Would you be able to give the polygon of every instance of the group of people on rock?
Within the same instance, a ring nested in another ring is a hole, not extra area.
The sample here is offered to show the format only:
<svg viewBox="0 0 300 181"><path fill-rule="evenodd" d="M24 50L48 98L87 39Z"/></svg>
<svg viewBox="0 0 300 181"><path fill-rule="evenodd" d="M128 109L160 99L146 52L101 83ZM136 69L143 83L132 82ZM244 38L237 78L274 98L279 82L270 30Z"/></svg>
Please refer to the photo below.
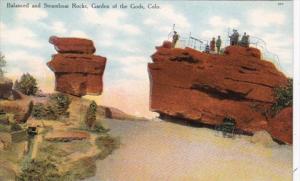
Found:
<svg viewBox="0 0 300 181"><path fill-rule="evenodd" d="M233 33L229 36L230 40L230 45L239 45L245 47L249 47L250 42L249 39L249 35L245 34L247 33L245 31L244 34L241 39L242 40L239 40L239 36L240 36L237 30L233 29Z"/></svg>
<svg viewBox="0 0 300 181"><path fill-rule="evenodd" d="M215 52L215 48L217 48L217 52L219 55L222 43L222 41L220 35L219 35L216 41L214 36L210 42L210 45L207 44L205 48L205 51L206 53Z"/></svg>
<svg viewBox="0 0 300 181"><path fill-rule="evenodd" d="M244 34L241 39L242 40L239 40L239 36L240 36L237 30L233 29L233 33L229 36L230 40L230 45L232 46L237 45L245 47L249 47L250 42L249 39L249 35L246 34L246 31ZM219 35L217 40L216 41L214 36L212 39L209 45L207 43L205 50L205 52L209 53L211 52L215 52L215 48L217 48L217 52L218 54L220 53L220 49L221 47L222 41L220 37Z"/></svg>
<svg viewBox="0 0 300 181"><path fill-rule="evenodd" d="M246 31L244 34L241 39L242 40L239 40L239 36L240 36L237 30L235 29L233 29L233 33L229 36L230 40L230 46L237 45L245 47L249 47L250 42L249 39L249 35L246 34ZM219 35L216 41L215 37L213 37L209 44L206 44L204 52L205 51L207 53L211 53L216 51L216 48L218 54L220 53L222 42L220 35ZM172 43L172 48L175 48L175 46L179 39L179 36L177 32L175 31L173 32Z"/></svg>

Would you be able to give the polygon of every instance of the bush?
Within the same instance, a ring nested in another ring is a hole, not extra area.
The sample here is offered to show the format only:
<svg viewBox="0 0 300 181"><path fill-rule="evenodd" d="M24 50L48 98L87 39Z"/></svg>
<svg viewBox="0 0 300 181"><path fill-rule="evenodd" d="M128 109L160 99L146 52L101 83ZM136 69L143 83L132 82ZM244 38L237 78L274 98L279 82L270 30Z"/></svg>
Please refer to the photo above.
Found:
<svg viewBox="0 0 300 181"><path fill-rule="evenodd" d="M37 103L37 104L33 106L32 115L34 117L38 119L42 119L47 117L48 110L47 109L45 105L41 103Z"/></svg>
<svg viewBox="0 0 300 181"><path fill-rule="evenodd" d="M97 105L95 101L92 101L92 102L89 106L86 113L85 119L85 123L87 127L91 129L92 128L94 128L96 119Z"/></svg>
<svg viewBox="0 0 300 181"><path fill-rule="evenodd" d="M274 93L275 95L276 101L273 105L272 108L272 112L275 113L276 113L286 107L292 106L293 104L293 79L289 78L291 79L288 79L288 84L285 86L279 87L274 89Z"/></svg>
<svg viewBox="0 0 300 181"><path fill-rule="evenodd" d="M70 98L68 96L61 93L57 93L50 96L50 100L49 102L51 106L55 113L59 116L68 116L69 113L67 111L71 102Z"/></svg>
<svg viewBox="0 0 300 181"><path fill-rule="evenodd" d="M67 117L69 114L67 111L71 102L71 101L68 96L65 95L60 93L58 93L50 96L50 99L47 104L45 104L39 103L33 106L32 115L34 117L38 119L49 119L56 120L63 116Z"/></svg>
<svg viewBox="0 0 300 181"><path fill-rule="evenodd" d="M60 180L60 177L58 169L55 164L54 164L48 160L44 159L46 160L32 160L24 167L23 167L21 175L19 176L17 180L20 181L55 181Z"/></svg>
<svg viewBox="0 0 300 181"><path fill-rule="evenodd" d="M35 95L35 94L37 91L38 90L37 83L36 79L28 73L22 75L19 81L17 79L14 86L14 88L17 90L21 92L26 95Z"/></svg>
<svg viewBox="0 0 300 181"><path fill-rule="evenodd" d="M120 145L120 139L118 138L114 138L108 135L109 134L105 134L96 138L96 142L95 142L98 148L102 150L102 152L100 156L100 159L102 159L104 158L113 152L113 150L118 149Z"/></svg>
<svg viewBox="0 0 300 181"><path fill-rule="evenodd" d="M13 122L10 126L10 130L13 131L18 131L22 130L22 127L18 124L15 122Z"/></svg>

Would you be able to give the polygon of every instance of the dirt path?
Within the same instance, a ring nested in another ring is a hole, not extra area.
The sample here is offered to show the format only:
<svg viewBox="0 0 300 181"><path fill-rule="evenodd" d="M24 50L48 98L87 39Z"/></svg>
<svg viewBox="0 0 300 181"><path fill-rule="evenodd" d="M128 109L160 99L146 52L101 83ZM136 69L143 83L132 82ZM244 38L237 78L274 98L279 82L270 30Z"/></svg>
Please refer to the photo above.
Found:
<svg viewBox="0 0 300 181"><path fill-rule="evenodd" d="M120 136L122 144L121 147L105 159L97 162L97 172L96 176L86 180L91 181L137 181L141 180L146 181L186 181L203 181L211 180L218 181L270 181L286 181L292 179L292 146L277 146L270 148L260 145L251 144L248 137L243 136L234 140L217 136L214 131L204 128L194 128L166 122L135 122L112 120L106 122L111 129L111 133L115 136Z"/></svg>

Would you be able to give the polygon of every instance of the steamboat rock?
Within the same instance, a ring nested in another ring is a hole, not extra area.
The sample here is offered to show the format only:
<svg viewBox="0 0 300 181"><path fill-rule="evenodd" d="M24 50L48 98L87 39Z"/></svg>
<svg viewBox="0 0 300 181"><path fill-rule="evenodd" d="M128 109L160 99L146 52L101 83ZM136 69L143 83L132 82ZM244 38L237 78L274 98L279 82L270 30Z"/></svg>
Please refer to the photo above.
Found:
<svg viewBox="0 0 300 181"><path fill-rule="evenodd" d="M156 47L157 51L152 56L153 63L149 63L148 67L150 82L150 109L162 115L166 115L171 117L184 119L193 122L197 122L212 125L217 125L222 123L225 117L234 118L238 129L251 133L262 130L269 131L274 138L288 143L292 143L291 137L285 135L291 135L293 129L287 129L287 131L277 130L273 127L274 123L267 114L275 100L274 93L274 88L287 85L287 77L282 73L270 62L261 59L261 54L259 50L255 48L247 48L239 46L232 46L226 47L224 54L210 54L202 52L189 48L182 49L178 48L170 48L169 42L164 42L162 46ZM291 125L292 120L290 116L283 118L288 113L280 117L281 124Z"/></svg>

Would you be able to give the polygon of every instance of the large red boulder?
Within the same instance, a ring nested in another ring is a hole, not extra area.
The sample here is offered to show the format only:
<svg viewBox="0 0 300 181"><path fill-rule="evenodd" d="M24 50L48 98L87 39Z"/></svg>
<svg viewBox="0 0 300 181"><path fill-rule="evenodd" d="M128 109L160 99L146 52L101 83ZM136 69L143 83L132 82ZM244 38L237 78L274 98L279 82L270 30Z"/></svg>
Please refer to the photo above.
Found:
<svg viewBox="0 0 300 181"><path fill-rule="evenodd" d="M287 84L287 78L270 62L260 59L260 50L253 48L247 48L235 46L226 47L224 55L202 53L190 48L181 49L177 48L172 49L161 46L157 48L157 52L151 56L154 63L149 63L148 68L150 80L150 104L151 110L166 115L178 118L184 118L191 121L214 125L220 124L226 116L236 119L237 127L245 131L252 132L268 129L268 120L265 115L275 101L273 93L275 87L282 86ZM280 140L284 135L275 136Z"/></svg>
<svg viewBox="0 0 300 181"><path fill-rule="evenodd" d="M93 54L67 53L60 53L52 56L52 60L47 64L50 69L55 73L56 82L55 86L55 90L61 92L69 94L76 96L83 96L88 94L93 95L101 95L103 88L103 80L102 80L105 68L106 62L106 58L101 56L91 55ZM68 45L70 43L68 38L60 38L59 41L66 40ZM90 40L84 40L87 41L92 41Z"/></svg>
<svg viewBox="0 0 300 181"><path fill-rule="evenodd" d="M278 113L278 114L273 117L275 118L270 119L268 123L268 130L274 138L280 139L282 141L288 143L292 143L292 136L293 130L292 123L293 115L293 111L292 107L288 107L283 109Z"/></svg>
<svg viewBox="0 0 300 181"><path fill-rule="evenodd" d="M57 52L62 53L69 53L88 54L93 54L96 50L94 46L93 41L87 39L79 38L62 38L54 36L51 36L49 39L49 43L53 44Z"/></svg>

